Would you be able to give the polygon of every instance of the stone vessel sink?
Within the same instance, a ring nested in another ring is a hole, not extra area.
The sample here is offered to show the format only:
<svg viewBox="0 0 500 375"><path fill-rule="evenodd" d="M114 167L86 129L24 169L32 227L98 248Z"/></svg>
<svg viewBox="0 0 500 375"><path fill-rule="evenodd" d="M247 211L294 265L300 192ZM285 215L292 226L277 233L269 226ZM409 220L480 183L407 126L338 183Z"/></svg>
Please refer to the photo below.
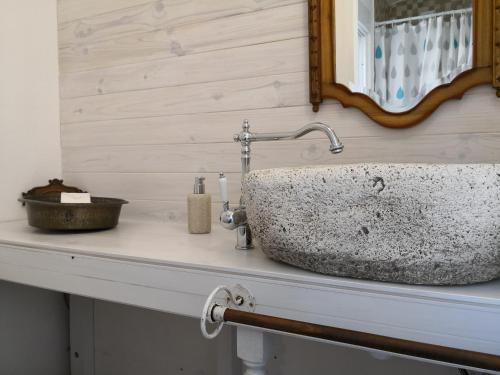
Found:
<svg viewBox="0 0 500 375"><path fill-rule="evenodd" d="M414 284L445 285L461 285L487 281L500 277L500 165L484 164L453 165L421 164L354 164L348 165L286 169L257 170L248 174L244 186L244 191L248 218L253 235L266 255L275 260L320 273L338 276Z"/></svg>

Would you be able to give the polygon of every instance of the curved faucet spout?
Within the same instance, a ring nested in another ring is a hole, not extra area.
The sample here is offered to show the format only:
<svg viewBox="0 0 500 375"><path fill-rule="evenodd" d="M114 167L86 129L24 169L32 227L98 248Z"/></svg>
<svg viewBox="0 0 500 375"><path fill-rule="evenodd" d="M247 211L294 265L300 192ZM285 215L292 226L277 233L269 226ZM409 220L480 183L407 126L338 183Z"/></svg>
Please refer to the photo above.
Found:
<svg viewBox="0 0 500 375"><path fill-rule="evenodd" d="M300 134L295 138L298 138L313 131L320 131L326 134L330 141L330 146L329 150L334 154L342 152L344 148L344 146L332 128L325 124L320 122L314 122L306 125L302 128L296 132Z"/></svg>
<svg viewBox="0 0 500 375"><path fill-rule="evenodd" d="M342 152L344 147L342 143L335 133L333 129L327 125L321 122L313 122L306 125L296 131L290 132L266 133L250 133L248 123L245 119L242 132L234 136L235 141L249 144L250 142L263 141L270 141L291 140L300 138L309 133L315 131L323 132L330 140L330 146L329 150L334 154Z"/></svg>
<svg viewBox="0 0 500 375"><path fill-rule="evenodd" d="M315 122L307 124L298 130L290 133L290 137L286 137L282 139L297 139L309 133L314 131L318 131L322 132L329 138L330 142L330 148L329 148L332 153L338 153L342 152L344 147L332 128L325 124L320 122Z"/></svg>

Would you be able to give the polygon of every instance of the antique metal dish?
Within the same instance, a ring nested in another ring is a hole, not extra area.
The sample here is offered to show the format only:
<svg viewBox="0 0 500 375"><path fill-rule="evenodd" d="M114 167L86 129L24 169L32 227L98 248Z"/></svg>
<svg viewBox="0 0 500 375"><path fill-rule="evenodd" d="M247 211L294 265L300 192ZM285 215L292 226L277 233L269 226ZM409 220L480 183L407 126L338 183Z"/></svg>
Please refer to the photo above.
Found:
<svg viewBox="0 0 500 375"><path fill-rule="evenodd" d="M60 196L61 192L84 192L77 188L63 185L61 180L54 179L49 181L49 185L32 189L28 193L23 193L23 197L19 200L25 204L27 208L28 221L31 226L46 230L65 231L74 231L97 230L114 228L118 223L122 205L129 203L122 199L98 197L91 197L91 204L85 203L60 203Z"/></svg>

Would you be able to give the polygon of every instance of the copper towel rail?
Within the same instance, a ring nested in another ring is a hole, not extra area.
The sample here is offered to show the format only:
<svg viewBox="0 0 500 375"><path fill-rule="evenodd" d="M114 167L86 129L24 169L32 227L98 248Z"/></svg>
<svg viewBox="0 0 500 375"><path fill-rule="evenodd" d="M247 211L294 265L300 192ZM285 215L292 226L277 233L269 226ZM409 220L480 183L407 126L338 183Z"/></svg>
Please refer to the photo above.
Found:
<svg viewBox="0 0 500 375"><path fill-rule="evenodd" d="M216 337L221 330L224 323L229 322L264 329L309 337L402 355L444 363L456 367L466 367L496 372L500 372L500 355L477 352L449 347L385 336L364 332L277 317L255 313L256 302L254 297L247 289L240 285L229 287L222 285L216 288L208 297L204 306L200 323L203 336L210 339ZM214 302L219 292L225 292L226 306ZM216 328L210 334L207 330L206 322L217 324Z"/></svg>
<svg viewBox="0 0 500 375"><path fill-rule="evenodd" d="M362 332L298 321L227 308L215 304L211 311L212 321L221 321L215 317L218 313L222 317L223 321L257 327L270 330L283 332L305 336L352 345L414 357L447 363L451 365L469 367L493 371L500 371L500 356L489 354L412 341ZM217 314L217 308L221 309Z"/></svg>

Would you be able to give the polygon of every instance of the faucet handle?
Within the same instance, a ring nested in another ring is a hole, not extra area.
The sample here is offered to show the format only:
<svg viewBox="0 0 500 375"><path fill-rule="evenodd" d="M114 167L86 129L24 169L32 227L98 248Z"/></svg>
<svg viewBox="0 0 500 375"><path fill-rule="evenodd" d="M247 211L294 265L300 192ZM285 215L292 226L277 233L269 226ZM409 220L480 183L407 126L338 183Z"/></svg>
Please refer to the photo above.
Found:
<svg viewBox="0 0 500 375"><path fill-rule="evenodd" d="M220 189L221 199L223 203L224 204L229 202L228 195L227 179L222 171L219 174L219 185Z"/></svg>
<svg viewBox="0 0 500 375"><path fill-rule="evenodd" d="M249 122L246 118L243 122L242 127L243 131L246 132L248 131L250 127Z"/></svg>
<svg viewBox="0 0 500 375"><path fill-rule="evenodd" d="M233 140L236 142L242 142L247 140L247 137L249 133L249 127L250 129L249 121L245 119L243 122L242 127L242 132L237 134L234 134L233 136Z"/></svg>
<svg viewBox="0 0 500 375"><path fill-rule="evenodd" d="M234 211L230 210L228 197L227 180L223 172L220 172L219 177L219 184L223 209L220 215L220 222L223 227L227 229L235 229L237 226L234 220L235 219L234 215Z"/></svg>

